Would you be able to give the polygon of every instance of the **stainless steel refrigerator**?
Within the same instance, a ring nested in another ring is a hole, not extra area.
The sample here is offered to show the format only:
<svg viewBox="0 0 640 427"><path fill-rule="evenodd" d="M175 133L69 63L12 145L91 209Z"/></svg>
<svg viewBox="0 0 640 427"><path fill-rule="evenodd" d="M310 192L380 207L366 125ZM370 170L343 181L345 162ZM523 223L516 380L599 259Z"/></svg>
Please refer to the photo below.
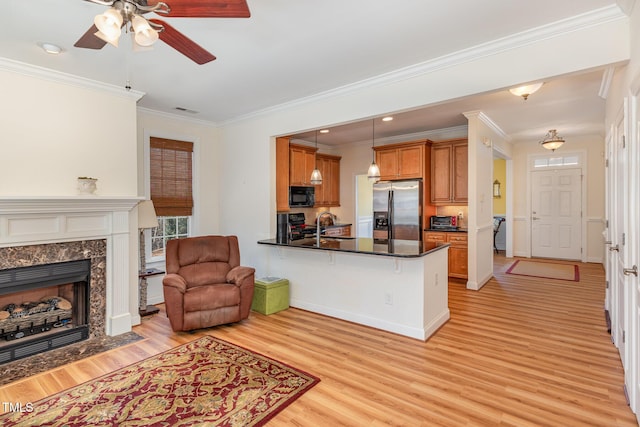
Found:
<svg viewBox="0 0 640 427"><path fill-rule="evenodd" d="M422 180L407 180L405 181L395 181L379 182L373 185L373 238L379 240L391 239L414 240L422 241Z"/></svg>

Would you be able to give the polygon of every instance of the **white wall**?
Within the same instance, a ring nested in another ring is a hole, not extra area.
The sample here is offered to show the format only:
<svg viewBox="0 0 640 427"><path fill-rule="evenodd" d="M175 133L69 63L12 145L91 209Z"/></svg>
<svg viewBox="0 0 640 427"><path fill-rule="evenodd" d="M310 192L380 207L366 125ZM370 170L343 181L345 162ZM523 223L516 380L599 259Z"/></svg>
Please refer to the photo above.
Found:
<svg viewBox="0 0 640 427"><path fill-rule="evenodd" d="M464 114L469 120L468 141L468 178L468 275L467 288L477 290L481 288L493 275L493 144L508 151L509 144L505 141L505 137L488 116L481 112L469 112Z"/></svg>
<svg viewBox="0 0 640 427"><path fill-rule="evenodd" d="M128 93L123 89L81 80L61 73L44 73L25 64L5 61L0 58L0 135L2 162L0 169L0 196L54 196L77 195L77 176L88 176L97 178L98 195L136 196L137 191L136 115L135 110L139 93Z"/></svg>

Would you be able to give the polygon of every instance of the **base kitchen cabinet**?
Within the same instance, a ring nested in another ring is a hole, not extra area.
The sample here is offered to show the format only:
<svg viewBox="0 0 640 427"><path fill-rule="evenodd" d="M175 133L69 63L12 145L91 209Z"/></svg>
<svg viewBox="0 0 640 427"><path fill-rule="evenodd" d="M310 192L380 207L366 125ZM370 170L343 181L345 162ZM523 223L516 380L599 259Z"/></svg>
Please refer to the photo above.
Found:
<svg viewBox="0 0 640 427"><path fill-rule="evenodd" d="M468 279L468 242L467 233L463 232L456 232L424 231L424 240L427 242L435 242L448 243L450 244L448 265L449 269L449 277L459 278L464 279Z"/></svg>

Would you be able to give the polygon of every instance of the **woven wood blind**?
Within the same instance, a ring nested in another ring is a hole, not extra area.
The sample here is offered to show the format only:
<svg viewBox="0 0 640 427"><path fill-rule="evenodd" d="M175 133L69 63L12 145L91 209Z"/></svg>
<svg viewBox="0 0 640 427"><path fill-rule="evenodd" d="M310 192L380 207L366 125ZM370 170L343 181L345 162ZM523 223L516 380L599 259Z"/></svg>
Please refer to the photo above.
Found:
<svg viewBox="0 0 640 427"><path fill-rule="evenodd" d="M150 184L151 198L158 216L192 216L193 201L192 190L192 163L193 143L181 141L150 137Z"/></svg>

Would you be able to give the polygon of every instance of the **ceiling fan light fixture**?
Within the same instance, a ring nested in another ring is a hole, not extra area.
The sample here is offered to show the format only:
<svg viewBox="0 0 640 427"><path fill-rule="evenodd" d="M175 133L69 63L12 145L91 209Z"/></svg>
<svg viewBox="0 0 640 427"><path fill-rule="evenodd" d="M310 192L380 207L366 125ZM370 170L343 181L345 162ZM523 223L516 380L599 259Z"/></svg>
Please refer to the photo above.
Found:
<svg viewBox="0 0 640 427"><path fill-rule="evenodd" d="M544 82L537 83L518 87L509 89L510 93L516 96L519 96L527 100L529 95L533 94L541 88Z"/></svg>
<svg viewBox="0 0 640 427"><path fill-rule="evenodd" d="M146 19L139 15L134 15L131 22L135 35L134 39L137 44L141 46L146 47L153 45L157 41L159 37L158 32L152 28Z"/></svg>
<svg viewBox="0 0 640 427"><path fill-rule="evenodd" d="M120 34L119 34L115 37L109 37L105 34L100 31L98 31L94 33L95 36L117 48L119 43L119 38Z"/></svg>
<svg viewBox="0 0 640 427"><path fill-rule="evenodd" d="M544 148L552 151L552 152L561 147L565 142L564 138L560 137L555 129L551 129L545 136L543 140L539 142Z"/></svg>
<svg viewBox="0 0 640 427"><path fill-rule="evenodd" d="M123 21L123 16L119 11L113 8L110 8L102 14L98 15L94 18L94 23L99 30L106 38L105 40L111 43L109 40L113 40L119 38Z"/></svg>

